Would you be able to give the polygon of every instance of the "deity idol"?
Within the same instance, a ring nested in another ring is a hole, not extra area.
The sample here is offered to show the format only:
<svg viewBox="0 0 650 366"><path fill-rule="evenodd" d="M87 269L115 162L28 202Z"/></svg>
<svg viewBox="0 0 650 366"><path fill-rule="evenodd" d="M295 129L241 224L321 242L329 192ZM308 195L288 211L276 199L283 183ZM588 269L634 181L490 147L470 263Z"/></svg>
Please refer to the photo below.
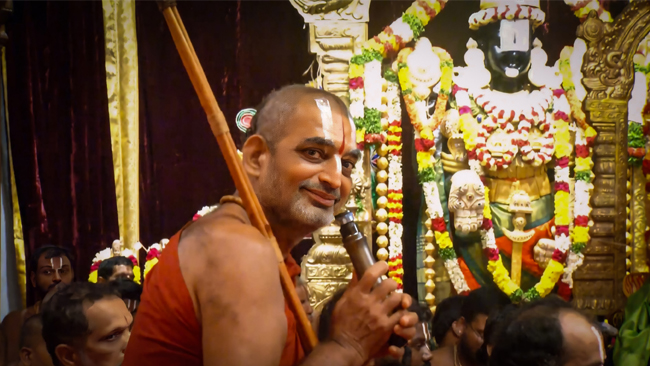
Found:
<svg viewBox="0 0 650 366"><path fill-rule="evenodd" d="M398 82L410 120L414 127L419 179L423 187L428 217L425 252L427 302L433 306L433 239L456 291L460 293L494 282L516 302L547 295L558 282L564 295L570 292L573 271L582 263L582 251L588 242L589 202L593 178L590 146L596 133L586 123L580 99L585 93L577 79L585 44L577 41L575 50L568 50L553 68L546 65L548 58L533 31L544 22L545 14L539 7L539 0L499 1L481 1L481 10L470 17L470 29L481 29L467 44L466 67L453 68L453 60L445 50L432 46L428 39L418 37L426 23L443 8L445 1L418 0L393 24L366 44L361 57L351 60L350 81L351 111L366 143L381 142L378 153L389 161L378 166L388 166L388 219L401 224L401 178L391 184L391 166L401 166L400 122L394 106L393 86ZM375 100L376 91L377 60L400 48L411 39L417 39L415 47L401 49L391 69L384 73L384 98ZM389 264L401 255L399 249L389 247ZM401 226L390 234L390 243L402 241L393 239L393 234L401 236ZM374 115L381 115L380 123L373 122ZM359 84L364 88L364 95L357 92ZM377 214L379 222L386 218Z"/></svg>
<svg viewBox="0 0 650 366"><path fill-rule="evenodd" d="M585 131L572 123L570 105L562 86L562 77L557 63L555 68L545 66L548 59L539 40L534 37L534 29L544 22L544 14L539 8L539 1L497 2L481 1L481 11L470 17L470 27L477 29L476 40L470 39L465 57L467 67L455 68L450 98L451 110L445 113L443 133L449 147L441 152L450 212L454 214L452 226L456 229L452 237L465 283L471 289L494 282L514 299L527 299L546 295L564 271L563 264L571 249L570 229L572 216L570 204L571 193L575 193L575 172L569 168L569 160L576 155L572 147L577 143L584 149L586 145ZM402 50L410 74L421 73L423 62L417 54L422 45L430 51L432 46L419 40L412 54ZM468 196L471 191L485 193L485 203L458 210L458 194ZM587 211L582 220L588 220L588 202L592 166L579 166L588 177L580 185L582 204ZM430 97L421 93L420 78L410 77L415 100ZM479 225L466 226L468 216L483 219ZM457 290L466 288L464 284L455 283ZM427 116L435 124L437 115ZM526 208L521 207L517 200L526 202Z"/></svg>

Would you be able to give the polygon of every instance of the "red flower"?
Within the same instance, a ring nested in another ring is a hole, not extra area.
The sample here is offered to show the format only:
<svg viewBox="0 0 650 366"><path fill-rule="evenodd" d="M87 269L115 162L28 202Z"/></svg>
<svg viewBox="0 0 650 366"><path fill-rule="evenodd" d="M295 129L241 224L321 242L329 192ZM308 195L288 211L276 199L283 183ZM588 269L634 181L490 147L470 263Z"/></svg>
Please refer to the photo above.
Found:
<svg viewBox="0 0 650 366"><path fill-rule="evenodd" d="M454 95L455 97L455 95L458 91L465 90L467 89L462 88L455 84L452 87L452 92L451 90L452 95Z"/></svg>
<svg viewBox="0 0 650 366"><path fill-rule="evenodd" d="M569 236L569 227L565 225L559 225L557 226L556 227L556 235L560 236L558 235L564 234L567 236Z"/></svg>
<svg viewBox="0 0 650 366"><path fill-rule="evenodd" d="M555 189L556 191L560 191L569 192L569 184L566 182L555 182Z"/></svg>
<svg viewBox="0 0 650 366"><path fill-rule="evenodd" d="M588 146L592 146L595 141L596 137L586 137L586 142Z"/></svg>
<svg viewBox="0 0 650 366"><path fill-rule="evenodd" d="M567 302L571 301L572 291L572 290L569 286L569 285L559 280L558 285L558 293L557 291L558 296L562 297Z"/></svg>
<svg viewBox="0 0 650 366"><path fill-rule="evenodd" d="M399 120L395 120L389 123L390 126L396 126L400 127L401 125L401 121Z"/></svg>
<svg viewBox="0 0 650 366"><path fill-rule="evenodd" d="M487 256L489 261L498 261L499 259L499 253L498 249L494 248L486 248L485 251L486 256Z"/></svg>
<svg viewBox="0 0 650 366"><path fill-rule="evenodd" d="M98 261L93 263L91 266L90 272L92 272L98 270L99 267L102 261L100 260Z"/></svg>
<svg viewBox="0 0 650 366"><path fill-rule="evenodd" d="M485 231L492 229L493 225L493 224L492 220L487 218L483 218L482 227Z"/></svg>
<svg viewBox="0 0 650 366"><path fill-rule="evenodd" d="M446 226L444 219L439 217L431 220L432 229L435 231L439 232L443 232L447 231Z"/></svg>
<svg viewBox="0 0 650 366"><path fill-rule="evenodd" d="M580 158L587 158L589 155L589 149L587 146L580 144L582 145L576 145L576 156Z"/></svg>
<svg viewBox="0 0 650 366"><path fill-rule="evenodd" d="M414 140L416 151L421 152L425 152L430 150L435 144L436 143L432 140L423 138L419 138Z"/></svg>
<svg viewBox="0 0 650 366"><path fill-rule="evenodd" d="M194 215L192 220L195 221L196 221L202 217L201 215L197 213L197 214Z"/></svg>
<svg viewBox="0 0 650 366"><path fill-rule="evenodd" d="M568 157L563 157L557 160L557 164L560 168L564 168L568 167L569 162Z"/></svg>
<svg viewBox="0 0 650 366"><path fill-rule="evenodd" d="M589 218L590 217L583 215L579 215L581 216L577 216L574 220L574 224L578 226L582 226L584 227L588 226Z"/></svg>
<svg viewBox="0 0 650 366"><path fill-rule="evenodd" d="M360 89L364 87L364 81L362 77L357 77L349 80L350 89Z"/></svg>
<svg viewBox="0 0 650 366"><path fill-rule="evenodd" d="M643 174L646 175L650 174L650 160L644 159L642 163Z"/></svg>
<svg viewBox="0 0 650 366"><path fill-rule="evenodd" d="M468 106L463 106L459 109L459 113L460 115L469 114L471 113L471 108Z"/></svg>
<svg viewBox="0 0 650 366"><path fill-rule="evenodd" d="M565 112L561 111L556 111L554 116L556 120L560 119L565 121L567 122L569 121L569 117L568 116Z"/></svg>
<svg viewBox="0 0 650 366"><path fill-rule="evenodd" d="M634 157L641 158L645 156L646 152L645 153L645 148L634 148L628 147L628 153L629 155Z"/></svg>
<svg viewBox="0 0 650 366"><path fill-rule="evenodd" d="M155 248L150 248L147 254L146 260L148 261L153 259L154 258L159 258L160 254L160 252Z"/></svg>
<svg viewBox="0 0 650 366"><path fill-rule="evenodd" d="M135 256L131 255L130 257L129 255L129 258L132 262L134 266L138 266L138 262Z"/></svg>
<svg viewBox="0 0 650 366"><path fill-rule="evenodd" d="M468 154L468 159L473 160L477 159L476 149L472 149L467 152Z"/></svg>
<svg viewBox="0 0 650 366"><path fill-rule="evenodd" d="M552 259L559 263L563 263L565 259L565 253L559 250L560 249L555 249L552 256Z"/></svg>
<svg viewBox="0 0 650 366"><path fill-rule="evenodd" d="M365 143L370 144L381 143L385 142L385 135L381 134L366 134L365 139Z"/></svg>
<svg viewBox="0 0 650 366"><path fill-rule="evenodd" d="M553 92L554 97L558 98L565 94L565 91L562 89L554 89Z"/></svg>
<svg viewBox="0 0 650 366"><path fill-rule="evenodd" d="M363 142L359 142L358 144L357 142L357 147L359 150L363 150L365 146L365 143Z"/></svg>

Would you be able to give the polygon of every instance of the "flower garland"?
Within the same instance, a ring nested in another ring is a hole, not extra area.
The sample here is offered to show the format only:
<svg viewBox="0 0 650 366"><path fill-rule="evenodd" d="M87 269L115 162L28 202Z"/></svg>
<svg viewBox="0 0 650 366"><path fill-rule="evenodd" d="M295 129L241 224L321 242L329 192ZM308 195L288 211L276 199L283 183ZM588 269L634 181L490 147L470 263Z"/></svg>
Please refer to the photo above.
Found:
<svg viewBox="0 0 650 366"><path fill-rule="evenodd" d="M555 235L556 249L539 282L532 288L525 292L511 280L508 272L503 265L495 239L489 203L489 189L485 187L485 197L484 220L481 230L482 246L488 258L488 270L492 273L494 281L500 289L510 297L513 302L527 301L546 296L553 288L564 272L564 280L570 284L572 274L582 261L582 251L589 240L588 227L590 207L591 180L593 176L590 143L595 139L595 131L589 126L583 138L582 131L578 134L576 153L576 195L574 227L570 232L569 204L570 198L569 175L569 160L572 150L569 127L571 107L563 89L552 90L552 111L546 111L546 120L553 120L553 126L547 131L555 137L554 151L557 162L555 169ZM478 123L471 110L472 101L468 91L457 87L454 92L459 109L461 129L464 135L471 168L479 174L483 175L477 150L484 141L478 131ZM562 263L568 254L570 258L566 271ZM575 244L571 246L571 238Z"/></svg>
<svg viewBox="0 0 650 366"><path fill-rule="evenodd" d="M455 290L460 294L470 290L461 271L453 244L445 222L437 184L435 180L435 172L434 168L437 162L435 155L435 142L433 134L439 127L443 119L451 89L453 70L453 62L451 56L443 49L433 46L433 51L440 59L441 70L440 89L436 102L434 115L426 120L422 120L423 113L422 108L426 108L425 104L415 98L412 93L408 67L405 61L411 50L403 50L398 56L397 64L400 83L407 111L414 129L414 144L417 152L418 174L419 180L423 187L428 216L431 220L431 225L439 250L438 254L443 260Z"/></svg>
<svg viewBox="0 0 650 366"><path fill-rule="evenodd" d="M365 93L365 104L363 90L366 85L366 68L371 67L371 75L376 75L381 69L381 62L385 58L395 54L413 39L417 39L424 30L424 26L443 9L447 0L415 0L400 18L387 27L378 35L365 42L360 53L352 57L350 61L349 77L350 93L350 111L357 129L357 144L368 143L372 144L381 142L381 112L377 109L381 104L381 95Z"/></svg>
<svg viewBox="0 0 650 366"><path fill-rule="evenodd" d="M511 20L516 19L523 19L530 20L535 28L544 23L545 18L545 14L540 8L517 4L515 5L504 5L497 7L493 7L481 10L478 12L473 14L469 19L469 25L470 29L475 30L479 29L480 27L502 19L507 19Z"/></svg>
<svg viewBox="0 0 650 366"><path fill-rule="evenodd" d="M586 19L591 10L595 10L598 14L600 20L604 22L610 22L613 20L609 11L605 10L599 0L565 0L566 4L572 7L572 10L576 16L582 21Z"/></svg>
<svg viewBox="0 0 650 366"><path fill-rule="evenodd" d="M389 269L388 276L397 282L399 292L403 287L403 277L404 273L402 261L403 245L402 241L403 231L402 221L403 217L402 168L401 111L399 95L399 87L397 83L397 77L390 69L385 72L385 81L387 85L386 94L387 107L385 116L382 124L388 124L386 141L388 153L388 180L387 203L389 224L388 229L390 243L388 248L389 254Z"/></svg>

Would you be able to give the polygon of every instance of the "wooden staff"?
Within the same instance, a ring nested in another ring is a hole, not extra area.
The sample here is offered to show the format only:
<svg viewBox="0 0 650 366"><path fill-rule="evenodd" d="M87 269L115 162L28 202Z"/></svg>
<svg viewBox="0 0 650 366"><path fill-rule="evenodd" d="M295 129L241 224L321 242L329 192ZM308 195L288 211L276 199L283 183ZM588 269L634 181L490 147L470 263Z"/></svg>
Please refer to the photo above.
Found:
<svg viewBox="0 0 650 366"><path fill-rule="evenodd" d="M159 1L158 5L164 16L177 49L206 114L211 129L218 143L236 187L241 197L243 205L253 226L269 239L275 251L280 272L280 277L284 295L292 312L297 316L299 333L304 350L308 353L315 347L318 341L295 290L295 287L284 263L284 257L281 252L260 204L249 180L244 170L226 121L207 80L176 7L176 1Z"/></svg>

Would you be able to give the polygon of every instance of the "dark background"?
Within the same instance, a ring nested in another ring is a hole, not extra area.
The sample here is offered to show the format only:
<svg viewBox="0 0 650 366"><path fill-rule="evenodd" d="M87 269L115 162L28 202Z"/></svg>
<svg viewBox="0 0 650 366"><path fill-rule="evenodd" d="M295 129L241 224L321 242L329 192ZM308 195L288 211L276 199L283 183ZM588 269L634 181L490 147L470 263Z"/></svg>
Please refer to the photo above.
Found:
<svg viewBox="0 0 650 366"><path fill-rule="evenodd" d="M27 256L38 246L48 243L70 248L77 257L76 269L77 279L86 279L93 255L119 237L116 209L105 78L102 6L100 1L14 1L14 15L7 25L8 104L10 133ZM163 18L154 1L140 1L136 3L140 95L140 235L142 243L148 245L171 236L203 206L216 203L220 197L233 192L233 184L195 93L185 72ZM301 17L288 1L180 1L178 8L215 94L232 130L236 130L235 116L240 109L257 105L265 94L286 84L308 82L302 75L314 59L308 52L308 31ZM405 291L416 296L415 261L415 241L421 191L417 183L411 125L404 122L404 226ZM468 29L467 18L479 8L479 1L450 1L442 13L429 24L424 35L435 45L447 49L458 65L462 65L466 42L474 33ZM573 44L579 22L562 1L541 1L548 23L537 32L552 65L564 46ZM370 9L369 37L375 35L401 15L412 1L383 1L373 0ZM606 4L615 16L627 5L626 0ZM298 258L308 249L308 240L295 251Z"/></svg>

